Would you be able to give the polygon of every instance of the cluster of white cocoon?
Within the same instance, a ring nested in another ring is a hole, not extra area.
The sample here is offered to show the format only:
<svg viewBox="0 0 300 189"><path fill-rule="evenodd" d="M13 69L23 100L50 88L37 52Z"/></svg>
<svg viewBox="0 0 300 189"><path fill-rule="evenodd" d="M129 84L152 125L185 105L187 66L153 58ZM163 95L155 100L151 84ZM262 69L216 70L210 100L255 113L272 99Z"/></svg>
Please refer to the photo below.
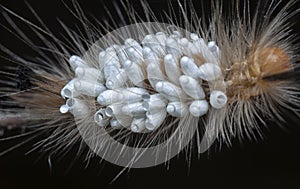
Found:
<svg viewBox="0 0 300 189"><path fill-rule="evenodd" d="M99 126L103 127L109 125L114 128L120 128L124 127L136 133L153 131L162 125L168 115L179 118L189 114L196 117L200 117L206 114L210 107L217 109L223 108L227 102L227 97L224 92L217 90L211 90L207 95L202 86L203 80L212 83L223 77L221 69L218 65L219 55L220 51L216 43L212 41L207 44L196 34L192 33L188 38L182 37L181 32L175 31L172 34L168 35L163 32L159 32L155 34L146 35L140 43L132 39L125 40L124 45L114 45L99 53L99 67L96 68L91 66L78 56L72 56L69 60L70 66L75 73L76 77L72 80L62 89L61 94L63 98L67 99L66 104L61 106L60 111L63 113L71 112L74 116L83 116L88 114L89 109L85 103L78 97L85 95L96 98L101 107L94 115L94 120ZM200 54L208 62L198 66L193 58ZM150 94L149 87L146 83L149 83L153 89Z"/></svg>

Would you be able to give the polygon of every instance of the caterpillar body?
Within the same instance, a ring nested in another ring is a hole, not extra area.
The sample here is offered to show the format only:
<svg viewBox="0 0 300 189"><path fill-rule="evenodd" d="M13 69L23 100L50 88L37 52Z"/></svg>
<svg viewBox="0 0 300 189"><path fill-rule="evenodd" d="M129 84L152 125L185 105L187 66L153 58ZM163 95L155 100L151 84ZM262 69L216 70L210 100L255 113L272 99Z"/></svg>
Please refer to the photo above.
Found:
<svg viewBox="0 0 300 189"><path fill-rule="evenodd" d="M89 148L87 158L99 155L104 159L118 165L131 168L150 167L167 161L189 146L197 148L199 154L207 151L216 140L230 146L233 138L255 138L260 135L260 129L266 119L277 120L285 119L279 113L282 109L288 109L299 118L299 85L295 79L287 76L296 76L298 58L295 38L291 37L289 19L299 12L299 8L294 8L298 1L288 2L275 16L275 9L281 3L273 0L268 7L261 12L259 8L263 3L258 3L258 9L253 15L250 11L250 2L246 1L242 6L239 1L232 2L234 8L242 12L232 13L226 19L220 2L215 1L212 6L212 14L208 26L195 14L189 15L196 12L192 2L177 2L181 16L180 21L176 21L176 14L171 11L165 23L158 22L146 1L141 2L147 20L142 20L129 4L122 2L132 23L109 32L105 35L98 34L97 26L89 25L89 20L82 14L78 3L74 1L75 13L84 25L86 34L71 32L63 25L77 54L69 54L69 44L64 44L45 28L35 25L2 6L3 14L13 27L17 27L7 14L14 16L26 22L47 47L45 51L52 52L56 58L54 62L48 58L42 48L35 47L33 42L20 32L17 36L35 48L40 57L32 61L23 59L2 46L2 51L13 58L16 63L28 69L31 86L21 90L14 87L19 81L11 71L2 71L9 79L2 80L5 86L1 88L1 103L9 107L2 110L3 114L0 125L6 128L10 125L20 126L25 125L33 135L39 132L49 132L49 136L36 145L49 154L59 154L79 143ZM100 28L109 29L99 23ZM85 34L90 40L84 39ZM197 142L191 142L194 138Z"/></svg>

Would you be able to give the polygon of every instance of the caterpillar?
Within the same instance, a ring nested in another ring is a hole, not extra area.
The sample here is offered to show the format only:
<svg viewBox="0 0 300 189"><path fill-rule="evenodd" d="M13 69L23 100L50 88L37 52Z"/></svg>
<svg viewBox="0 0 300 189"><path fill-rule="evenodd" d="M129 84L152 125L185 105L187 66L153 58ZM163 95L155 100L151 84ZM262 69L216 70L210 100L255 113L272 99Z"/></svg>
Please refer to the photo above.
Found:
<svg viewBox="0 0 300 189"><path fill-rule="evenodd" d="M281 1L272 0L268 3L257 0L256 11L251 11L252 1L232 1L227 12L220 1L212 1L211 14L208 19L197 10L192 1L184 1L170 2L169 11L165 13L164 19L160 21L146 1L139 3L145 18L128 2L123 1L116 8L121 24L112 19L110 25L99 21L95 24L86 16L77 1L72 1L73 8L67 7L82 24L82 29L76 32L70 29L63 23L59 22L65 31L67 42L63 41L53 34L30 6L29 7L38 20L38 25L20 16L4 6L0 10L12 28L5 28L35 51L37 57L26 59L2 45L1 50L12 63L8 68L2 68L1 91L1 121L0 125L4 132L10 127L26 129L24 142L46 134L45 138L37 142L33 150L39 149L50 156L60 156L77 146L79 154L85 156L87 160L97 155L105 160L117 165L128 168L141 168L154 166L166 162L184 150L189 154L195 149L200 154L207 151L215 141L230 146L234 138L240 139L262 137L261 128L266 126L266 120L281 121L285 119L280 112L287 110L299 118L299 89L297 75L299 56L297 39L291 30L292 25L289 21L299 13L298 1L291 1L283 5ZM12 17L27 24L37 39L43 46L39 45L18 28ZM4 150L3 154L13 149Z"/></svg>

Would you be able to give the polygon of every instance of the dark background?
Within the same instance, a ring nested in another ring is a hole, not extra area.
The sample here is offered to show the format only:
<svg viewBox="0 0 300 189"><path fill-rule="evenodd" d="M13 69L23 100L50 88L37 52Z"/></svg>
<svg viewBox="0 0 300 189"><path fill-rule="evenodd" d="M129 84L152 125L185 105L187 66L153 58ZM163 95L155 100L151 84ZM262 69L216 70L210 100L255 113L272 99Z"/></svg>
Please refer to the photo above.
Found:
<svg viewBox="0 0 300 189"><path fill-rule="evenodd" d="M267 129L264 129L264 139L255 141L245 140L241 142L235 140L232 147L223 146L221 150L216 145L212 147L209 153L202 154L199 160L194 154L190 168L183 155L172 159L168 168L164 165L143 169L133 169L129 172L125 171L113 184L109 184L112 180L123 169L106 162L99 164L100 158L93 158L87 167L84 159L80 158L74 162L75 154L71 152L61 160L57 158L52 159L52 169L49 168L48 159L36 151L28 155L24 155L34 142L28 144L1 157L0 158L0 188L50 188L103 188L114 186L133 188L153 187L153 188L178 186L183 187L212 187L216 185L223 188L237 186L241 188L255 188L259 187L272 188L300 188L300 161L300 129L299 120L294 117L288 117L286 122L279 125L287 129L280 128L270 121ZM58 36L63 32L56 19L61 19L69 28L75 28L78 22L67 9L60 0L43 1L39 0L27 0L48 27ZM32 52L16 38L0 26L0 43L22 56L31 56ZM100 21L107 17L103 5L104 4L112 11L112 3L99 0L95 1L79 1L85 12L96 17ZM0 0L0 4L10 9L31 21L38 23L23 1L11 0ZM155 13L160 14L162 9L167 9L167 1L151 0L149 2ZM0 149L20 143L22 139L0 142ZM30 32L24 23L15 19L14 20L30 37ZM0 15L0 25L9 26L4 18ZM299 21L294 28L294 32L300 34ZM8 61L1 59L0 67L7 65ZM209 12L209 2L204 3L205 9ZM139 9L138 1L132 1L134 6ZM71 5L70 1L65 0L67 4ZM201 5L196 2L196 7Z"/></svg>

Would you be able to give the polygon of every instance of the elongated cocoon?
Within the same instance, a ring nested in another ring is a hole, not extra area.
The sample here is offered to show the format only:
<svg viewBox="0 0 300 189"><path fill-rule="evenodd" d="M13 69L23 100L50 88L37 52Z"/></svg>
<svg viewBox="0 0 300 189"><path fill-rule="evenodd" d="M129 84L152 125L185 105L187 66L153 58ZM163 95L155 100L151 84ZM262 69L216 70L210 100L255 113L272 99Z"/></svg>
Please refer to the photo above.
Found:
<svg viewBox="0 0 300 189"><path fill-rule="evenodd" d="M74 83L75 90L80 93L86 95L96 97L102 92L106 90L106 88L101 84L93 82L95 83L92 83L87 81L81 80L76 80Z"/></svg>
<svg viewBox="0 0 300 189"><path fill-rule="evenodd" d="M132 122L130 127L131 129L131 131L138 133L142 132L145 128L145 118L134 118Z"/></svg>
<svg viewBox="0 0 300 189"><path fill-rule="evenodd" d="M181 53L180 47L176 40L174 38L170 37L168 39L167 37L166 44L166 49L167 53L171 54L177 59L181 56L182 52Z"/></svg>
<svg viewBox="0 0 300 189"><path fill-rule="evenodd" d="M86 103L83 101L79 99L75 98L71 98L66 101L66 105L68 106L70 113L72 113L74 117L81 118L83 118L87 116L88 114L89 116L89 109Z"/></svg>
<svg viewBox="0 0 300 189"><path fill-rule="evenodd" d="M122 95L122 101L125 103L132 103L137 102L143 100L143 95L148 94L148 91L146 89L134 87L129 87L131 88L127 88L125 89L119 90Z"/></svg>
<svg viewBox="0 0 300 189"><path fill-rule="evenodd" d="M140 54L143 50L143 49L141 45L135 40L131 38L129 38L124 41L125 47L129 48L127 47L132 47L137 50Z"/></svg>
<svg viewBox="0 0 300 189"><path fill-rule="evenodd" d="M217 57L219 57L219 51L220 51L218 46L217 46L215 41L211 41L207 43L209 44L207 45L210 51Z"/></svg>
<svg viewBox="0 0 300 189"><path fill-rule="evenodd" d="M114 48L117 54L120 64L124 67L125 67L124 64L128 59L128 58L125 48L126 50L126 46L122 45L124 46L114 45Z"/></svg>
<svg viewBox="0 0 300 189"><path fill-rule="evenodd" d="M94 115L94 120L96 124L102 127L106 126L107 125L108 125L110 118L106 116L105 111L106 110L102 108L98 110Z"/></svg>
<svg viewBox="0 0 300 189"><path fill-rule="evenodd" d="M148 112L152 113L156 113L160 111L165 108L167 104L167 100L160 94L152 94L154 95L150 95L150 98L146 100L144 98L144 101L142 105L145 109Z"/></svg>
<svg viewBox="0 0 300 189"><path fill-rule="evenodd" d="M120 68L116 65L111 62L106 64L105 64L103 69L104 73L105 79L116 77L120 72Z"/></svg>
<svg viewBox="0 0 300 189"><path fill-rule="evenodd" d="M192 42L196 48L195 50L199 53L203 55L205 59L207 59L210 57L206 55L206 52L209 50L204 40L198 36L198 34L193 33L191 34L190 35L191 40L192 38Z"/></svg>
<svg viewBox="0 0 300 189"><path fill-rule="evenodd" d="M158 56L152 49L148 47L144 47L143 50L143 55L146 66L147 65L151 63L155 63L155 64L159 65L159 60Z"/></svg>
<svg viewBox="0 0 300 189"><path fill-rule="evenodd" d="M158 64L156 63L150 63L147 67L147 75L148 73L147 77L152 87L155 88L157 83L157 82L161 81L165 81L164 76L159 66L159 62Z"/></svg>
<svg viewBox="0 0 300 189"><path fill-rule="evenodd" d="M141 63L142 65L143 59L143 52L138 49L135 48L137 47L128 47L126 50L128 56L130 60L140 65Z"/></svg>
<svg viewBox="0 0 300 189"><path fill-rule="evenodd" d="M127 76L126 72L122 69L120 69L120 71L115 77L111 77L107 78L106 83L106 87L109 89L117 89L122 87L125 86L125 85L127 81Z"/></svg>
<svg viewBox="0 0 300 189"><path fill-rule="evenodd" d="M188 107L185 103L179 102L170 102L167 107L167 112L171 115L175 117L181 117L185 116L188 112Z"/></svg>
<svg viewBox="0 0 300 189"><path fill-rule="evenodd" d="M121 115L123 114L122 110L123 104L117 103L116 104L112 104L106 107L105 111L105 115L108 117L112 117L116 115Z"/></svg>
<svg viewBox="0 0 300 189"><path fill-rule="evenodd" d="M185 56L181 58L180 62L182 71L184 74L189 76L193 78L197 78L198 76L198 68L193 59L186 56Z"/></svg>
<svg viewBox="0 0 300 189"><path fill-rule="evenodd" d="M136 86L142 87L143 83L143 82L146 78L140 66L137 64L129 60L127 60L124 65L125 67L125 71L127 75L127 76L132 83Z"/></svg>
<svg viewBox="0 0 300 189"><path fill-rule="evenodd" d="M190 36L191 39L194 47L193 52L194 53L200 53L202 51L202 47L205 46L205 42L198 36L199 35L195 33L191 33Z"/></svg>
<svg viewBox="0 0 300 189"><path fill-rule="evenodd" d="M104 105L109 105L114 103L121 102L123 100L123 96L119 91L113 90L107 90L103 92L97 97L98 104L99 103L101 105L106 106Z"/></svg>
<svg viewBox="0 0 300 189"><path fill-rule="evenodd" d="M186 99L186 96L180 87L178 87L175 85L169 82L165 81L160 81L156 84L155 88L157 91L163 95L164 95L164 97L171 101L179 101L179 99L183 100Z"/></svg>
<svg viewBox="0 0 300 189"><path fill-rule="evenodd" d="M101 51L98 56L98 61L100 70L103 70L105 63L106 65L105 59L106 61L105 56L106 58L106 52L105 51Z"/></svg>
<svg viewBox="0 0 300 189"><path fill-rule="evenodd" d="M192 56L198 53L198 51L195 45L192 43L186 38L182 38L180 39L179 40L179 44L180 44L182 48L181 49L183 53L184 54L190 56Z"/></svg>
<svg viewBox="0 0 300 189"><path fill-rule="evenodd" d="M142 105L142 102L135 102L137 103L133 103L125 105L122 108L122 112L126 115L135 116L139 116L145 114L146 110L145 109Z"/></svg>
<svg viewBox="0 0 300 189"><path fill-rule="evenodd" d="M220 109L224 107L225 106L227 102L227 98L226 94L221 91L217 91L215 90L210 93L210 102L211 106L217 109Z"/></svg>
<svg viewBox="0 0 300 189"><path fill-rule="evenodd" d="M169 54L164 57L164 62L166 74L167 75L169 80L174 83L178 85L180 84L178 79L181 75L181 72L177 63L177 61L174 57L173 55Z"/></svg>
<svg viewBox="0 0 300 189"><path fill-rule="evenodd" d="M112 45L110 48L109 46L106 50L106 53L104 58L104 62L105 64L110 63L114 64L115 65L119 68L121 67L120 62L119 64L119 59L115 50Z"/></svg>
<svg viewBox="0 0 300 189"><path fill-rule="evenodd" d="M82 67L78 67L75 72L77 77L82 80L90 81L91 82L99 82L103 84L104 84L105 80L103 74L98 69L94 68L88 68Z"/></svg>
<svg viewBox="0 0 300 189"><path fill-rule="evenodd" d="M145 124L145 126L148 130L152 131L156 129L160 126L161 126L165 119L167 115L167 113L165 109L160 110L162 111L152 114L148 112L147 113L146 115L147 117Z"/></svg>
<svg viewBox="0 0 300 189"><path fill-rule="evenodd" d="M146 35L143 40L142 43L144 47L149 47L153 52L154 50L154 53L160 56L164 54L165 52L163 48L156 37L157 36L151 35Z"/></svg>
<svg viewBox="0 0 300 189"><path fill-rule="evenodd" d="M198 76L202 79L208 81L213 81L219 78L222 74L221 68L217 65L212 63L206 63L202 65L201 65L198 70Z"/></svg>
<svg viewBox="0 0 300 189"><path fill-rule="evenodd" d="M66 84L64 88L61 91L61 96L64 98L70 98L77 97L81 94L79 92L75 90L74 84L77 79L74 79L72 80Z"/></svg>
<svg viewBox="0 0 300 189"><path fill-rule="evenodd" d="M184 75L182 76L180 76L179 80L182 88L187 95L195 99L204 99L205 97L205 93L203 89L197 80L191 77Z"/></svg>
<svg viewBox="0 0 300 189"><path fill-rule="evenodd" d="M130 60L137 63L137 64L141 64L143 60L143 49L141 45L135 40L131 38L127 38L124 43L125 45L125 49Z"/></svg>
<svg viewBox="0 0 300 189"><path fill-rule="evenodd" d="M75 69L79 67L83 67L87 68L89 67L83 59L82 61L82 58L78 56L74 55L69 58L69 63L73 71L77 70Z"/></svg>
<svg viewBox="0 0 300 189"><path fill-rule="evenodd" d="M204 115L208 112L208 107L209 109L207 101L203 100L196 100L198 101L193 101L190 106L189 108L189 112L195 117L200 117Z"/></svg>

